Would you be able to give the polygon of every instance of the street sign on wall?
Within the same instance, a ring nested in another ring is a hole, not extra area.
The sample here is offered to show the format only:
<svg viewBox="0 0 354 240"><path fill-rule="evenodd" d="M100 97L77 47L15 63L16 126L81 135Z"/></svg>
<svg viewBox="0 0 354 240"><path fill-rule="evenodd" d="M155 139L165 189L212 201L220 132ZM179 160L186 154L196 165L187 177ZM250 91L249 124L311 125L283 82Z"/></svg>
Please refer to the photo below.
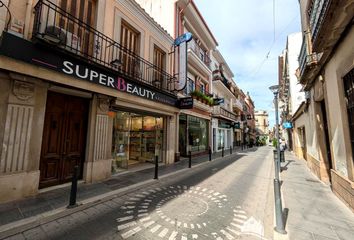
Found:
<svg viewBox="0 0 354 240"><path fill-rule="evenodd" d="M291 129L292 127L292 123L290 122L284 122L283 124L283 128L287 129Z"/></svg>

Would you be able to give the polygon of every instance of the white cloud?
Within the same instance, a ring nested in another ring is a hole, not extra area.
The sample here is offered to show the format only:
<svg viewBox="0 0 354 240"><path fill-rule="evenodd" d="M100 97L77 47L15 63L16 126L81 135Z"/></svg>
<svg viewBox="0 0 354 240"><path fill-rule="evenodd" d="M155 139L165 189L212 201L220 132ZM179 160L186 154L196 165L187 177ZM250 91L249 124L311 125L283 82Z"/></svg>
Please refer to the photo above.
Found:
<svg viewBox="0 0 354 240"><path fill-rule="evenodd" d="M274 39L273 8L273 1L269 0L222 0L218 1L212 0L194 0L197 6L217 40L219 44L219 49L233 72L235 76L236 83L242 88L244 92L249 92L255 103L257 109L262 109L271 111L272 107L273 95L267 87L278 83L278 55L280 55L286 44L286 36L291 33L300 31L300 13L298 0L275 0L275 43ZM268 59L266 57L269 52Z"/></svg>

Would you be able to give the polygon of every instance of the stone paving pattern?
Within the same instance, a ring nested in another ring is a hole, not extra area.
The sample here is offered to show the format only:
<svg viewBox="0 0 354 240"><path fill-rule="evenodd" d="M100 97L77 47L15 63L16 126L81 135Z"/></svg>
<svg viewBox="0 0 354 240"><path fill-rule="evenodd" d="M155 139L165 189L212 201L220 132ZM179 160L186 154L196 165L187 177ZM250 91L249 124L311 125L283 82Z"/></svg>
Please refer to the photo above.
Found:
<svg viewBox="0 0 354 240"><path fill-rule="evenodd" d="M0 204L0 226L16 221L37 215L48 211L67 206L69 202L70 186L41 193L33 197L29 197L22 200L10 202L11 203ZM78 184L77 202L102 194L148 180L154 178L154 169L152 164L152 168L120 174L102 182L91 184ZM188 158L184 158L174 164L166 166L159 166L159 176L160 176L179 170L184 169L188 167ZM209 160L208 155L192 157L192 166ZM211 154L213 159L221 157L221 152ZM233 153L240 152L241 149L238 147L233 150ZM224 152L224 157L230 154L229 150Z"/></svg>
<svg viewBox="0 0 354 240"><path fill-rule="evenodd" d="M352 240L354 235L354 213L336 197L328 186L318 180L306 166L306 161L297 159L292 153L286 152L281 175L283 204L287 235L273 234L274 218L274 206L273 183L274 169L272 147L262 147L240 151L236 154L226 156L210 163L201 164L187 171L180 172L170 178L164 178L142 189L125 194L81 211L41 225L6 239L179 239L183 240L192 239L264 239L319 240L323 239ZM92 196L122 187L118 179L127 185L135 183L135 178L141 181L152 178L153 169L147 169L137 172L120 175L101 183L88 185L80 184L81 198ZM184 197L178 199L184 212L188 213L191 219L181 217L180 212L176 213L178 208L172 204L178 197L174 191L186 187L186 191L193 190L194 194L203 195L203 189L216 191L226 199L225 209L220 210L205 198L198 199L193 195L194 204L205 202L211 208L200 208L188 212L184 207L193 206L193 202L187 202L183 204ZM41 194L35 198L31 198L15 203L25 209L26 216L34 215L39 211L46 211L46 205L41 205L43 195ZM61 189L44 193L55 201L58 196L57 206L66 206L68 195L60 201L60 194L65 194L69 189ZM160 168L160 176L187 167L188 161L184 160L176 164ZM175 226L171 225L172 218L165 221L168 217L176 215L185 220L186 226ZM248 220L256 220L256 224L248 229L242 221L246 216ZM212 223L208 229L201 229L198 225L201 216L206 224ZM208 161L207 155L193 159L194 164ZM0 220L5 212L12 213L3 203L0 207ZM25 214L14 211L10 219L19 219L18 214L23 217ZM239 211L240 216L234 215ZM198 217L191 217L194 213ZM220 156L213 156L214 159ZM35 206L39 203L40 207Z"/></svg>
<svg viewBox="0 0 354 240"><path fill-rule="evenodd" d="M288 238L298 240L350 240L354 239L354 214L345 204L338 199L327 185L318 180L316 176L310 172L306 165L306 161L297 159L292 153L286 151L285 159L287 160L282 164L285 170L280 174L283 181L282 187L283 201L283 208L288 209L286 229L288 232Z"/></svg>

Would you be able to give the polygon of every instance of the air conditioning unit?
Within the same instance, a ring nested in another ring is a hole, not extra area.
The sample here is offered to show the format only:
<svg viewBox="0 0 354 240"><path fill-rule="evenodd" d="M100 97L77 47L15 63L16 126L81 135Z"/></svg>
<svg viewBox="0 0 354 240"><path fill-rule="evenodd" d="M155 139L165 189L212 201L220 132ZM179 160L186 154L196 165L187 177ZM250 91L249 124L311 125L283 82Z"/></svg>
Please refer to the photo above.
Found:
<svg viewBox="0 0 354 240"><path fill-rule="evenodd" d="M81 44L80 39L77 35L72 33L68 31L66 31L62 29L62 31L66 37L66 40L65 49L70 51L76 53L81 51Z"/></svg>
<svg viewBox="0 0 354 240"><path fill-rule="evenodd" d="M80 52L81 48L80 38L76 35L70 32L60 28L56 26L48 26L42 35L42 38L49 43L59 45L67 50L68 50L75 53Z"/></svg>

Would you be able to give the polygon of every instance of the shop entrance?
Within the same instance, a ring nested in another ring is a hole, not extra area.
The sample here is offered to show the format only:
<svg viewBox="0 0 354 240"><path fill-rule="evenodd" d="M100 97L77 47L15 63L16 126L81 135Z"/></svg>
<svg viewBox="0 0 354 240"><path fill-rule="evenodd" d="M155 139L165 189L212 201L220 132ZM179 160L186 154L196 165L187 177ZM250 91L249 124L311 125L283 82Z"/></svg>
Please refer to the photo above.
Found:
<svg viewBox="0 0 354 240"><path fill-rule="evenodd" d="M155 156L158 156L159 162L163 161L162 151L163 137L163 117L150 116L143 114L132 113L128 112L119 111L115 113L113 124L113 132L112 151L113 157L112 170L113 174L121 169L126 169L132 165L142 163L154 163L155 159Z"/></svg>
<svg viewBox="0 0 354 240"><path fill-rule="evenodd" d="M64 183L70 181L72 176L73 170L75 165L78 165L80 170L79 176L81 179L85 154L85 150L87 127L88 100L83 98L52 92L48 92L46 109L43 133L40 166L40 179L39 188L51 186Z"/></svg>

